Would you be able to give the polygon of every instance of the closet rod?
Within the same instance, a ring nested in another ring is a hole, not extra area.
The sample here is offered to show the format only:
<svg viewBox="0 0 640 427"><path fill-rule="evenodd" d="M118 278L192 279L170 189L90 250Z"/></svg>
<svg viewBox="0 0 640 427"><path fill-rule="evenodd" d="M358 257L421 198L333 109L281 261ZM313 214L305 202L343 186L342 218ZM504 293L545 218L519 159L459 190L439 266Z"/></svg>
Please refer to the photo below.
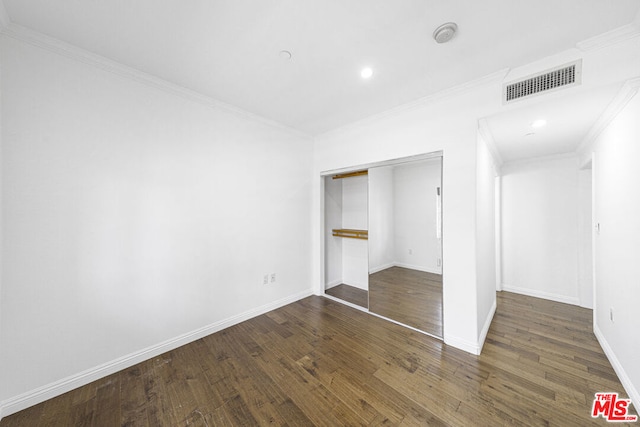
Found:
<svg viewBox="0 0 640 427"><path fill-rule="evenodd" d="M333 229L333 236L349 238L361 239L366 240L368 239L368 230L346 229Z"/></svg>
<svg viewBox="0 0 640 427"><path fill-rule="evenodd" d="M364 175L368 175L368 170L359 170L361 171L347 172L349 173L338 174L333 176L332 179L340 179L344 178L360 176Z"/></svg>

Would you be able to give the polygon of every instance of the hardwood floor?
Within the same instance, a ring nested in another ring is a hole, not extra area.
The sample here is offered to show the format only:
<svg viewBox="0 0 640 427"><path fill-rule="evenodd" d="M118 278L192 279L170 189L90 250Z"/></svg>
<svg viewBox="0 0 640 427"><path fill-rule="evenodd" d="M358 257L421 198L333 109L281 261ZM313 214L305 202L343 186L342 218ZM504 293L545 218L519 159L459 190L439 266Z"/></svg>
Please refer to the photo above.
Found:
<svg viewBox="0 0 640 427"><path fill-rule="evenodd" d="M375 313L442 338L442 275L430 273L399 267L391 267L369 276L369 310Z"/></svg>
<svg viewBox="0 0 640 427"><path fill-rule="evenodd" d="M368 308L368 291L345 284L341 284L325 290L325 293L348 302L355 304L364 308Z"/></svg>
<svg viewBox="0 0 640 427"><path fill-rule="evenodd" d="M438 340L322 297L310 297L239 324L3 419L0 426L150 426L287 425L291 426L388 425L444 425L467 426L540 425L565 426L607 425L603 419L591 419L590 413L594 392L611 391L627 396L591 331L591 310L503 292L498 295L498 307L481 356L474 356L446 345Z"/></svg>

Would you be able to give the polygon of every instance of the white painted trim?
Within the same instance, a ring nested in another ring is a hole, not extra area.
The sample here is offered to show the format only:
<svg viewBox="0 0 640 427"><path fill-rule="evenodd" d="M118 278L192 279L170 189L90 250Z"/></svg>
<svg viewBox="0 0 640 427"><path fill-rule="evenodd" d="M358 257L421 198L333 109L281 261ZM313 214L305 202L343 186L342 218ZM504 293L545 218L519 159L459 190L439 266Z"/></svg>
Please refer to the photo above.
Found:
<svg viewBox="0 0 640 427"><path fill-rule="evenodd" d="M339 285L342 284L342 280L341 279L337 279L335 280L330 282L326 284L325 289L329 289L331 288Z"/></svg>
<svg viewBox="0 0 640 427"><path fill-rule="evenodd" d="M429 273L436 274L442 274L442 272L441 271L433 270L423 267L413 265L404 263L400 263L396 262L395 264L394 262L394 266L408 269Z"/></svg>
<svg viewBox="0 0 640 427"><path fill-rule="evenodd" d="M494 299L492 306L485 321L484 325L480 333L478 341L478 345L479 349L477 354L481 354L482 349L484 344L489 330L497 308L497 301L498 300Z"/></svg>
<svg viewBox="0 0 640 427"><path fill-rule="evenodd" d="M378 314L374 312L368 311L366 312L371 315L390 322L409 329L419 333L423 334L441 341L443 340L443 338L433 334L406 324L400 322L395 320Z"/></svg>
<svg viewBox="0 0 640 427"><path fill-rule="evenodd" d="M495 257L496 263L495 267L496 281L496 291L502 291L502 176L497 176L495 179L495 187L494 185L495 193L494 209L495 217Z"/></svg>
<svg viewBox="0 0 640 427"><path fill-rule="evenodd" d="M574 297L557 294L550 293L542 291L530 289L511 286L503 283L502 286L502 290L505 291L534 297L553 301L563 303L579 306L580 302L578 296Z"/></svg>
<svg viewBox="0 0 640 427"><path fill-rule="evenodd" d="M614 352L596 323L594 321L594 333L604 352L612 366L629 397L631 399L636 410L640 410L640 390L636 389Z"/></svg>
<svg viewBox="0 0 640 427"><path fill-rule="evenodd" d="M576 149L576 153L581 153L591 150L594 143L600 135L635 96L640 88L640 76L626 81L618 93L592 126L584 139Z"/></svg>
<svg viewBox="0 0 640 427"><path fill-rule="evenodd" d="M576 44L577 48L584 52L588 52L597 50L608 47L640 35L640 25L636 22L634 22L623 26L582 41Z"/></svg>
<svg viewBox="0 0 640 427"><path fill-rule="evenodd" d="M342 304L366 313L370 313L367 308L358 305L350 302L328 294L322 294L321 296L331 300Z"/></svg>
<svg viewBox="0 0 640 427"><path fill-rule="evenodd" d="M332 175L357 171L363 170L376 167L393 166L414 162L425 161L443 157L443 151L437 151L398 158L368 163L367 164L355 165L343 168L323 171L320 172L321 178Z"/></svg>
<svg viewBox="0 0 640 427"><path fill-rule="evenodd" d="M509 68L504 68L488 75L482 77L441 91L431 95L426 96L415 101L406 103L394 108L385 111L328 131L317 135L316 138L344 132L351 129L377 122L386 118L405 114L413 110L462 95L481 87L493 84L501 83L510 70Z"/></svg>
<svg viewBox="0 0 640 427"><path fill-rule="evenodd" d="M501 169L502 175L507 175L511 167L518 167L531 164L535 164L541 162L566 159L569 158L574 158L578 159L578 154L574 151L563 153L544 156L527 158L523 159L515 160L504 163Z"/></svg>
<svg viewBox="0 0 640 427"><path fill-rule="evenodd" d="M381 271L385 270L392 267L396 266L396 263L392 262L392 263L385 264L381 266L374 267L370 269L369 274L374 274Z"/></svg>
<svg viewBox="0 0 640 427"><path fill-rule="evenodd" d="M139 351L130 354L71 376L5 400L0 403L0 415L7 416L52 398L139 363L229 327L312 295L313 291L309 289L289 296L206 326Z"/></svg>
<svg viewBox="0 0 640 427"><path fill-rule="evenodd" d="M443 340L442 337L438 337L438 336L403 323L399 322L395 320L378 314L370 311L368 309L338 298L328 294L324 294L323 296L329 299L342 304L366 313L373 316L412 330L419 333L423 334L441 341Z"/></svg>
<svg viewBox="0 0 640 427"><path fill-rule="evenodd" d="M471 354L478 355L480 354L481 347L478 342L472 342L448 335L445 332L444 337L444 343L451 346Z"/></svg>
<svg viewBox="0 0 640 427"><path fill-rule="evenodd" d="M504 161L496 145L495 140L489 127L486 118L481 118L483 119L478 120L478 130L487 147L493 158L495 164L494 167L496 174L499 175L500 173L500 167L503 165Z"/></svg>
<svg viewBox="0 0 640 427"><path fill-rule="evenodd" d="M394 262L373 268L369 272L369 274L373 274L393 267L397 267L424 272L435 274L442 274L442 271L433 270L426 268L398 262Z"/></svg>
<svg viewBox="0 0 640 427"><path fill-rule="evenodd" d="M1 28L2 34L32 45L114 74L137 82L158 90L228 113L286 131L299 137L311 139L311 135L302 132L280 123L255 114L181 86L125 65L54 38L11 22L8 26Z"/></svg>

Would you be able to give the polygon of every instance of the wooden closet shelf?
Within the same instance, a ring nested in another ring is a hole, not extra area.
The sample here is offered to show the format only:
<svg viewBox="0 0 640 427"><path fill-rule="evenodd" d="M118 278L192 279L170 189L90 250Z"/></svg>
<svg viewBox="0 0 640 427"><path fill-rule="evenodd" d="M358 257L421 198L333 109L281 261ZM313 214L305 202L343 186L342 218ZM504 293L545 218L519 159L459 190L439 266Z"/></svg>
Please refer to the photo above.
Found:
<svg viewBox="0 0 640 427"><path fill-rule="evenodd" d="M366 240L368 239L368 230L346 229L333 229L333 236L349 238L361 239Z"/></svg>
<svg viewBox="0 0 640 427"><path fill-rule="evenodd" d="M353 177L365 175L368 175L368 170L359 170L361 171L347 172L349 173L338 174L333 176L332 179L339 179Z"/></svg>

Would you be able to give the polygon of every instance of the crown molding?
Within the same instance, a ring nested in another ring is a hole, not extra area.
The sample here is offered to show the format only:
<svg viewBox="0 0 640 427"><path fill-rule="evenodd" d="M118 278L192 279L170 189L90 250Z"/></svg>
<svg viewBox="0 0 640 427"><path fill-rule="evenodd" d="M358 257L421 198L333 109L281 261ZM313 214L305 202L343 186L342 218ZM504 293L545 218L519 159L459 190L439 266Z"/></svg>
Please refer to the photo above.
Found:
<svg viewBox="0 0 640 427"><path fill-rule="evenodd" d="M600 135L631 100L637 94L640 89L640 77L636 77L625 82L625 83L614 98L596 121L576 150L576 153L581 153L592 147L595 142Z"/></svg>
<svg viewBox="0 0 640 427"><path fill-rule="evenodd" d="M510 172L512 168L517 168L535 164L543 162L549 162L558 160L571 159L575 159L577 163L579 160L578 154L574 151L567 152L554 154L535 157L530 157L509 161L503 164L502 171L506 174ZM506 286L503 290L507 290Z"/></svg>
<svg viewBox="0 0 640 427"><path fill-rule="evenodd" d="M498 149L493 136L486 119L484 117L478 121L478 130L481 136L485 142L489 151L494 159L496 172L499 174L501 168L504 163L504 161Z"/></svg>
<svg viewBox="0 0 640 427"><path fill-rule="evenodd" d="M350 123L328 131L316 136L316 139L332 135L337 134L388 118L396 116L439 102L462 95L469 92L484 86L501 83L509 71L509 68L504 68L488 75L467 82L435 93L381 112Z"/></svg>
<svg viewBox="0 0 640 427"><path fill-rule="evenodd" d="M0 31L4 30L6 28L11 24L11 20L6 10L3 0L0 0Z"/></svg>
<svg viewBox="0 0 640 427"><path fill-rule="evenodd" d="M632 38L640 36L640 12L632 23L623 26L582 41L577 43L576 46L580 51L587 52L597 50L608 47Z"/></svg>
<svg viewBox="0 0 640 427"><path fill-rule="evenodd" d="M137 82L147 86L217 110L232 114L239 117L255 121L287 132L306 139L312 139L311 135L278 122L250 112L218 100L144 72L88 51L71 44L62 41L14 23L2 27L2 34L20 41L49 51L85 64Z"/></svg>

